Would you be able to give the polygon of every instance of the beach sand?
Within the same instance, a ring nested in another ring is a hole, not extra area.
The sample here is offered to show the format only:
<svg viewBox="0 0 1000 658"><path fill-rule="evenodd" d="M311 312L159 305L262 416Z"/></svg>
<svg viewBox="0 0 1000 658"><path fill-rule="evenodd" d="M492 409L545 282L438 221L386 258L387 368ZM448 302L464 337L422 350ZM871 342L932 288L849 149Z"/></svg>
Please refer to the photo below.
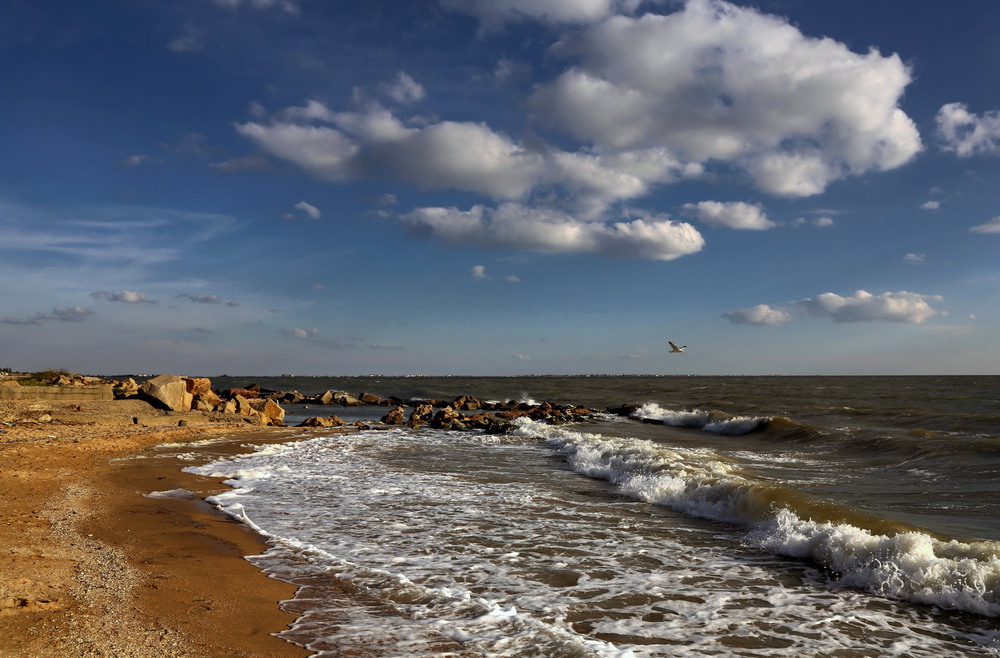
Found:
<svg viewBox="0 0 1000 658"><path fill-rule="evenodd" d="M200 498L227 489L221 483L179 471L185 465L177 459L158 456L152 447L165 442L191 442L213 437L237 437L235 441L213 445L214 454L236 453L244 442L288 440L289 430L254 427L242 422L201 424L187 427L138 425L133 419L139 415L126 401L94 403L85 406L35 402L1 401L0 410L0 656L128 656L133 658L172 656L306 656L311 652L271 635L286 629L296 616L281 610L278 602L293 597L296 586L268 578L243 558L266 550L258 535L219 513ZM196 494L189 498L148 498L142 494L183 488Z"/></svg>

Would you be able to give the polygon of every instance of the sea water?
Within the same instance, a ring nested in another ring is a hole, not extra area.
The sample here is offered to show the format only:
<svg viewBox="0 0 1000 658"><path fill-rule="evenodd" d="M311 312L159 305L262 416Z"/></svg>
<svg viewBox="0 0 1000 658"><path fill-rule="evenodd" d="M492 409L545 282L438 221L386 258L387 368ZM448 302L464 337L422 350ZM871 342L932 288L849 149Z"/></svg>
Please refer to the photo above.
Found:
<svg viewBox="0 0 1000 658"><path fill-rule="evenodd" d="M286 443L264 445L237 457L185 470L224 479L233 489L209 500L267 537L272 548L251 560L272 575L303 585L290 606L300 617L283 636L322 655L433 656L1000 656L1000 378L754 378L566 377L562 378L372 379L339 382L346 391L444 398L469 393L484 399L528 399L587 404L596 409L624 403L638 404L629 418L603 413L585 422L556 427L522 419L510 435L400 429L337 433L312 430ZM295 411L337 414L338 407Z"/></svg>

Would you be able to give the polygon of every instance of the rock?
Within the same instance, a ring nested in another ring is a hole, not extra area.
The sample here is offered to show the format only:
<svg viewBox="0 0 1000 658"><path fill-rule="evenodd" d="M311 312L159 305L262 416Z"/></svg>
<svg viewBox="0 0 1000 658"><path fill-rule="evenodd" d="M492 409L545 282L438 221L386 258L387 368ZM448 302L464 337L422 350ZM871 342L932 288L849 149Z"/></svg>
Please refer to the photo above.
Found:
<svg viewBox="0 0 1000 658"><path fill-rule="evenodd" d="M142 395L160 406L173 411L189 411L191 407L192 396L187 391L187 385L184 378L176 375L164 374L148 380L141 385L139 390Z"/></svg>
<svg viewBox="0 0 1000 658"><path fill-rule="evenodd" d="M198 378L184 377L187 388L187 392L195 396L212 391L211 382L208 378Z"/></svg>
<svg viewBox="0 0 1000 658"><path fill-rule="evenodd" d="M362 393L358 398L363 404L368 405L380 405L382 402L382 398L376 395L368 393Z"/></svg>
<svg viewBox="0 0 1000 658"><path fill-rule="evenodd" d="M336 396L333 391L327 390L322 394L313 399L315 404L319 404L328 405L334 402Z"/></svg>
<svg viewBox="0 0 1000 658"><path fill-rule="evenodd" d="M410 414L409 421L412 422L428 420L434 415L434 407L428 403L421 403L416 405L412 413Z"/></svg>
<svg viewBox="0 0 1000 658"><path fill-rule="evenodd" d="M209 389L207 391L195 394L193 398L192 408L197 410L210 411L214 410L220 406L223 402L222 398L217 395L213 390Z"/></svg>
<svg viewBox="0 0 1000 658"><path fill-rule="evenodd" d="M340 392L335 394L334 399L335 403L346 407L353 406L360 406L364 403L359 399L346 393Z"/></svg>
<svg viewBox="0 0 1000 658"><path fill-rule="evenodd" d="M380 422L384 424L393 425L399 425L403 424L405 417L405 413L403 408L399 406L396 406L381 418Z"/></svg>
<svg viewBox="0 0 1000 658"><path fill-rule="evenodd" d="M310 417L301 422L297 427L341 427L345 425L344 421L335 415L334 416L324 417Z"/></svg>
<svg viewBox="0 0 1000 658"><path fill-rule="evenodd" d="M433 418L430 423L432 428L437 429L451 429L453 425L461 422L461 415L451 407L447 406L440 410Z"/></svg>
<svg viewBox="0 0 1000 658"><path fill-rule="evenodd" d="M271 399L258 398L248 401L251 408L261 416L263 424L270 425L282 425L284 420L285 412L282 407Z"/></svg>
<svg viewBox="0 0 1000 658"><path fill-rule="evenodd" d="M479 410L482 406L481 402L475 397L467 395L464 395L457 398L452 402L451 406L456 409L467 410Z"/></svg>

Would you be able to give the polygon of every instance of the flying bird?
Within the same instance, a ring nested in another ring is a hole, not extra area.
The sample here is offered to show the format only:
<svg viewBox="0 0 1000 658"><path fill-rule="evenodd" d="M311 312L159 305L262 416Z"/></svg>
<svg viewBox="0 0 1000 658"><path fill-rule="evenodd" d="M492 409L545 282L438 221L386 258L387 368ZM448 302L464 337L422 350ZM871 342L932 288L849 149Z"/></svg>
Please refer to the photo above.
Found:
<svg viewBox="0 0 1000 658"><path fill-rule="evenodd" d="M671 341L667 340L671 348L670 353L683 353L687 346L681 346L679 347Z"/></svg>

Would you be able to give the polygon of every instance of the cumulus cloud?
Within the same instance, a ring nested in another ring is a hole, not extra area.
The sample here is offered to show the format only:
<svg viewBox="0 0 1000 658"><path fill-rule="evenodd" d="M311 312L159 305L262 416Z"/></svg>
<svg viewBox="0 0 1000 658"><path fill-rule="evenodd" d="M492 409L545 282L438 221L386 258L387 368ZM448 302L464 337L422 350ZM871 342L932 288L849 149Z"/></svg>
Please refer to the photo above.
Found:
<svg viewBox="0 0 1000 658"><path fill-rule="evenodd" d="M940 201L935 200L931 200L921 204L920 209L925 210L938 210L940 207Z"/></svg>
<svg viewBox="0 0 1000 658"><path fill-rule="evenodd" d="M504 247L551 253L591 253L614 257L670 260L699 251L704 246L704 239L692 225L655 216L618 222L582 221L563 212L531 208L518 203L506 203L494 208L477 205L465 211L452 207L419 208L401 217L414 236L421 237L435 237L447 244L458 246L474 245L486 248Z"/></svg>
<svg viewBox="0 0 1000 658"><path fill-rule="evenodd" d="M319 330L316 328L308 328L306 329L296 328L292 330L292 333L295 337L305 339L315 335L319 334Z"/></svg>
<svg viewBox="0 0 1000 658"><path fill-rule="evenodd" d="M791 320L791 315L784 311L776 309L764 304L760 304L754 307L737 309L726 313L721 316L735 324L748 324L753 325L776 326Z"/></svg>
<svg viewBox="0 0 1000 658"><path fill-rule="evenodd" d="M86 320L96 312L92 310L77 306L72 307L56 307L50 312L39 312L27 317L9 317L0 319L0 322L8 324L42 324L48 321L75 322L81 322Z"/></svg>
<svg viewBox="0 0 1000 658"><path fill-rule="evenodd" d="M775 223L769 220L759 204L750 204L742 202L727 202L706 201L695 204L685 204L683 208L702 222L710 226L750 230L766 230L774 227Z"/></svg>
<svg viewBox="0 0 1000 658"><path fill-rule="evenodd" d="M968 230L972 232L988 234L1000 233L1000 216L998 216L985 223L972 227Z"/></svg>
<svg viewBox="0 0 1000 658"><path fill-rule="evenodd" d="M549 23L589 23L600 19L608 15L618 3L614 0L440 0L442 6L474 16L488 28L495 28L505 23L533 19Z"/></svg>
<svg viewBox="0 0 1000 658"><path fill-rule="evenodd" d="M876 295L863 290L859 290L846 297L830 292L820 294L814 297L788 303L785 310L762 304L746 308L739 308L721 315L734 324L743 324L765 326L776 326L794 319L791 311L801 311L813 316L829 318L838 323L885 321L913 324L919 324L933 317L947 314L931 307L930 302L942 302L944 297L933 295L925 295L903 291L897 292L886 292ZM922 255L908 254L906 257L915 256L922 260Z"/></svg>
<svg viewBox="0 0 1000 658"><path fill-rule="evenodd" d="M107 292L97 292L91 293L91 297L97 299L104 299L108 301L135 304L139 303L144 304L157 304L156 300L150 300L145 293L127 290L123 290L117 293Z"/></svg>
<svg viewBox="0 0 1000 658"><path fill-rule="evenodd" d="M961 157L968 157L974 155L1000 155L1000 112L992 111L977 115L969 112L966 105L962 103L950 103L941 107L936 116L937 127L943 150L954 153Z"/></svg>
<svg viewBox="0 0 1000 658"><path fill-rule="evenodd" d="M912 76L897 55L882 56L876 49L860 55L832 39L808 38L785 20L718 0L690 0L681 11L669 15L613 16L560 43L557 52L573 58L575 63L552 82L538 86L531 102L539 118L604 152L658 147L674 161L699 164L726 163L747 172L762 191L785 196L805 196L820 193L831 182L849 175L894 168L908 162L922 148L918 131L897 104Z"/></svg>
<svg viewBox="0 0 1000 658"><path fill-rule="evenodd" d="M929 301L938 302L944 299L939 296L917 294L905 291L897 292L887 292L875 295L863 290L859 290L846 298L834 293L824 293L812 298L799 301L797 305L813 315L832 318L835 322L859 322L880 320L916 324L921 323L930 318L942 314L930 306Z"/></svg>
<svg viewBox="0 0 1000 658"><path fill-rule="evenodd" d="M422 100L426 95L425 88L404 72L400 72L394 82L383 84L383 90L387 95L398 103L403 104L409 104Z"/></svg>

